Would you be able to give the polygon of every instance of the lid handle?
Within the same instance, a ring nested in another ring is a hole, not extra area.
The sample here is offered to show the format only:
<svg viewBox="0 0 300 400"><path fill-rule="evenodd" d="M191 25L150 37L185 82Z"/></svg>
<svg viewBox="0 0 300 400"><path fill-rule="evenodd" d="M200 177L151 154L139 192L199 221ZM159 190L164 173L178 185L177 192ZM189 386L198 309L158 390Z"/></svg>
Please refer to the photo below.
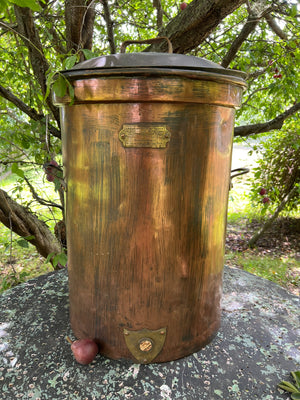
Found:
<svg viewBox="0 0 300 400"><path fill-rule="evenodd" d="M125 51L126 47L130 44L151 44L156 42L160 42L166 40L168 44L168 53L173 53L173 49L171 41L166 37L158 37L154 38L145 40L128 40L123 42L120 49L120 53L125 53Z"/></svg>

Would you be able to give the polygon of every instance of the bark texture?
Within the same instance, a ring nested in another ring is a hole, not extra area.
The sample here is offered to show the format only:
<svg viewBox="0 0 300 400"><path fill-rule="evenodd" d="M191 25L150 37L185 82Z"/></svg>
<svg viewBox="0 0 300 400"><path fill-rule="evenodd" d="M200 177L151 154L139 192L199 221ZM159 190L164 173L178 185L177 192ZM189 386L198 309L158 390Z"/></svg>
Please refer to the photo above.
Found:
<svg viewBox="0 0 300 400"><path fill-rule="evenodd" d="M35 76L40 86L43 96L45 96L47 89L46 76L49 66L44 54L42 45L40 40L38 31L35 26L32 11L28 8L20 7L15 5L15 13L18 26L17 30L25 45L28 49L30 62ZM51 98L48 96L46 100L48 106L52 112L59 125L59 112L57 107L53 105Z"/></svg>
<svg viewBox="0 0 300 400"><path fill-rule="evenodd" d="M224 18L242 5L247 0L194 0L168 24L164 30L160 31L159 36L167 36L172 42L174 53L180 53L185 54L196 47L207 38L212 31L217 27ZM166 51L166 43L152 45L146 51Z"/></svg>
<svg viewBox="0 0 300 400"><path fill-rule="evenodd" d="M17 234L22 237L35 236L29 242L34 245L42 256L46 258L51 253L57 254L61 253L61 247L58 241L44 222L40 220L31 212L24 207L13 200L9 196L4 190L0 189L0 222Z"/></svg>
<svg viewBox="0 0 300 400"><path fill-rule="evenodd" d="M255 16L249 16L246 23L242 29L240 33L233 42L229 50L222 61L221 65L225 68L227 68L232 60L234 59L238 51L244 42L247 38L255 29L259 21L259 19Z"/></svg>
<svg viewBox="0 0 300 400"><path fill-rule="evenodd" d="M65 0L65 12L66 32L67 50L68 52L74 50L75 52L81 49L91 49L92 45L93 34L93 30L95 15L95 6L94 8L95 1L93 0L85 1L87 0Z"/></svg>

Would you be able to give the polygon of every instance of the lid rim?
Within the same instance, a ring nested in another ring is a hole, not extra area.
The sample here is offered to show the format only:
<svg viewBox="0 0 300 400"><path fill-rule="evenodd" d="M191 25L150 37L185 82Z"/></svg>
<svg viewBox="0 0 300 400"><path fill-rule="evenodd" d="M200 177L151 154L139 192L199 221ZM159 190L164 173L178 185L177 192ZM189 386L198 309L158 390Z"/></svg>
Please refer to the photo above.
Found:
<svg viewBox="0 0 300 400"><path fill-rule="evenodd" d="M196 79L225 81L244 86L245 87L247 86L245 81L246 73L238 70L222 69L219 71L212 68L199 69L191 68L184 68L176 67L178 68L162 67L127 67L125 68L106 68L76 69L66 70L61 72L65 77L73 80L86 79L98 77L113 77L121 75L125 77L133 75L137 77L146 76L144 77L157 76L161 77L166 76L174 76L183 77L191 79Z"/></svg>

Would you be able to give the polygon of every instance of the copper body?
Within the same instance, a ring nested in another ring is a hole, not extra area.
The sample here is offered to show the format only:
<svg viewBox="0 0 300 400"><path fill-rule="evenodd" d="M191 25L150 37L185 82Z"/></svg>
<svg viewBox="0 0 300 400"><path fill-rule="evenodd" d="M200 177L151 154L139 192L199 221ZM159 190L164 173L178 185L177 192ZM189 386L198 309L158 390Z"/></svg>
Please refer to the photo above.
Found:
<svg viewBox="0 0 300 400"><path fill-rule="evenodd" d="M135 360L125 343L123 330L138 331L144 329L156 330L166 327L166 338L162 349L152 362L162 362L177 359L197 351L211 340L219 329L225 231L231 160L234 107L240 105L242 86L231 82L215 80L203 74L197 77L175 76L109 76L74 80L75 104L68 105L69 99L56 99L56 103L62 105L63 153L67 187L67 228L71 326L77 337L93 337L100 345L100 353L114 359L125 358ZM171 136L165 148L144 147L140 142L136 147L125 148L120 140L119 133L126 124L166 127Z"/></svg>

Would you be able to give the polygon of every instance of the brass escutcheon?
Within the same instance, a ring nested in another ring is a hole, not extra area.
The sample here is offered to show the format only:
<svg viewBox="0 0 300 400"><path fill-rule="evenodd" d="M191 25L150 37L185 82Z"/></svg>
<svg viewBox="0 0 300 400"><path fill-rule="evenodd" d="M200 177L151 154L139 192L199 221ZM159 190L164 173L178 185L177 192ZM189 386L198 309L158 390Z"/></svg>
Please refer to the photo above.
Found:
<svg viewBox="0 0 300 400"><path fill-rule="evenodd" d="M159 354L162 349L165 342L166 336L166 328L162 328L158 330L153 330L143 329L139 331L132 331L125 329L123 331L126 344L131 353L136 359L139 363L149 363Z"/></svg>

